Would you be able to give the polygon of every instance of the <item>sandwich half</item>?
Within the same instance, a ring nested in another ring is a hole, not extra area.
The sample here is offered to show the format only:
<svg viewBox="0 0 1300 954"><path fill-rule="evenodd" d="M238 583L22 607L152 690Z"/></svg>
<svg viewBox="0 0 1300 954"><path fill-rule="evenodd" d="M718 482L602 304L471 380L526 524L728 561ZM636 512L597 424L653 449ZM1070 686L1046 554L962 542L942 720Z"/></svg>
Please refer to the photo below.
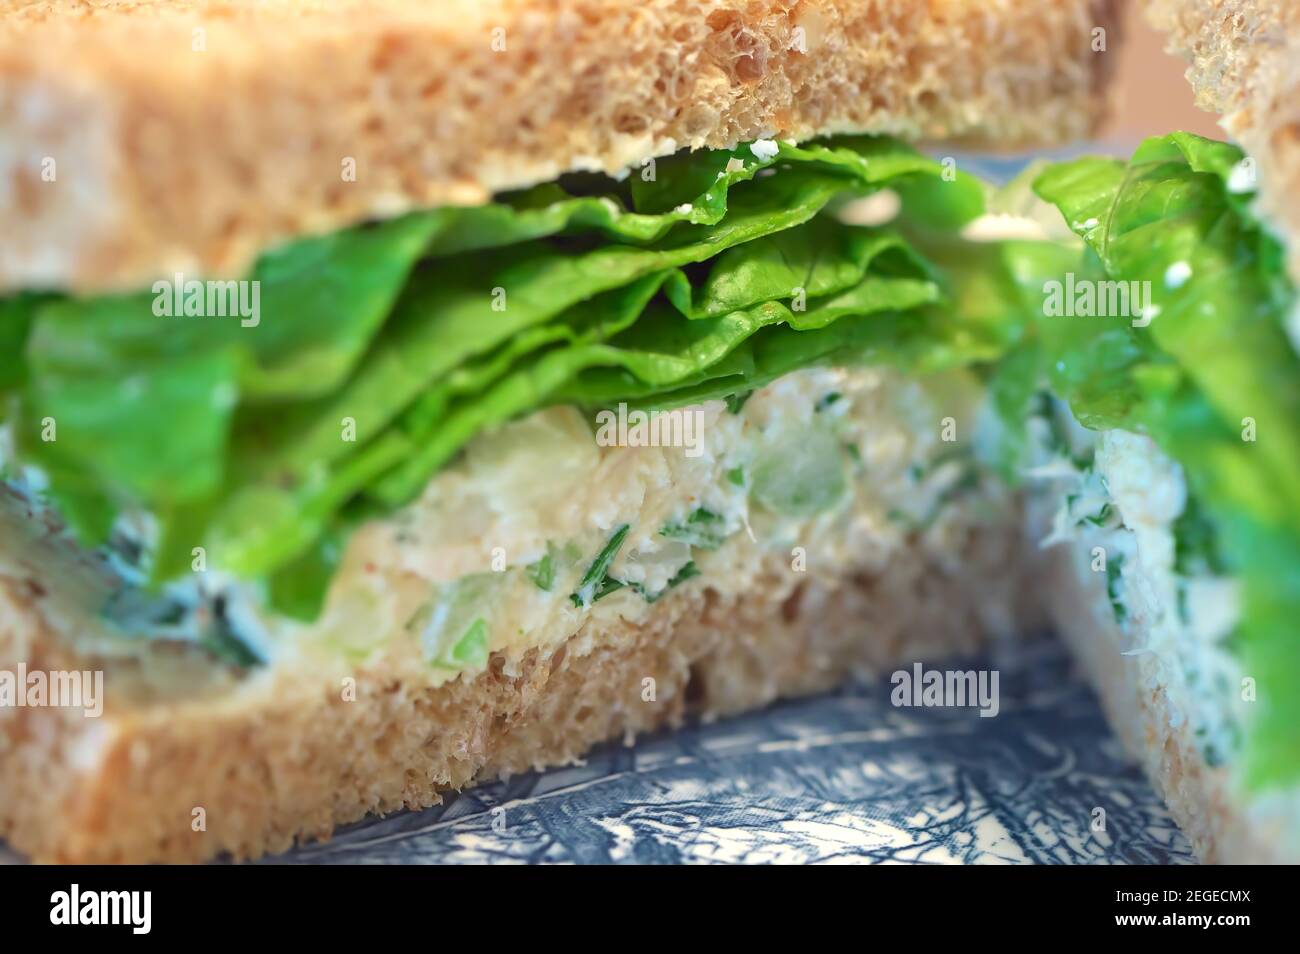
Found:
<svg viewBox="0 0 1300 954"><path fill-rule="evenodd" d="M1106 54L1117 40L1106 3L1016 2L417 3L340 1L302 8L286 3L6 4L0 32L0 288L0 676L0 834L37 861L189 861L276 851L369 813L430 805L452 788L577 758L593 744L831 687L853 672L880 673L1058 623L1204 858L1295 857L1300 746L1288 680L1300 667L1284 629L1297 596L1300 399L1283 317L1294 298L1278 242L1255 221L1237 148L1179 134L1146 142L1131 160L1085 159L1034 169L999 189L977 181L949 147L922 153L903 139L1024 147L1086 136L1102 113Z"/></svg>
<svg viewBox="0 0 1300 954"><path fill-rule="evenodd" d="M1300 207L1295 200L1300 143L1300 19L1295 8L1256 0L1151 0L1146 14L1168 34L1170 49L1186 58L1199 106L1224 114L1222 125L1246 150L1178 135L1144 143L1130 164L1088 159L1049 170L1035 185L1040 195L1055 203L1087 247L1082 271L1149 293L1131 332L1087 333L1076 363L1047 369L1049 385L1087 429L1092 462L1064 480L1086 500L1100 484L1105 526L1088 517L1071 534L1081 543L1051 548L1049 609L1058 630L1093 678L1117 734L1140 761L1202 860L1235 863L1300 861L1299 698L1291 684L1300 662L1292 621L1300 607L1300 552L1293 506L1300 501L1299 377L1300 317L1294 290L1300 275ZM1118 573L1112 556L1105 587L1096 573L1095 546L1125 556ZM1080 332L1044 326L1047 338ZM1062 522L1058 509L1049 540L1057 540Z"/></svg>

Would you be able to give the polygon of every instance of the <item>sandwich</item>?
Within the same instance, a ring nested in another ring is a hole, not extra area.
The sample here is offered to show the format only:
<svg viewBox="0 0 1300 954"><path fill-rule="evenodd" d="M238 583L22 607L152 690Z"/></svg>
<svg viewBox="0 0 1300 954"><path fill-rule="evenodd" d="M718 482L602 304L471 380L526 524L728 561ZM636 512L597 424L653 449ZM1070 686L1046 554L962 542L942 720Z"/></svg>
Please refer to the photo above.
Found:
<svg viewBox="0 0 1300 954"><path fill-rule="evenodd" d="M1300 663L1286 624L1300 606L1300 359L1287 331L1296 297L1283 243L1254 200L1269 167L1234 146L1176 132L1144 142L1131 157L1039 163L998 186L970 174L970 149L1036 148L1087 138L1105 113L1108 58L1119 39L1109 4L1092 0L918 3L560 0L132 3L6 3L0 37L0 837L38 862L127 862L259 857L371 814L426 806L467 785L578 759L595 744L731 713L1030 634L1051 620L1094 680L1115 726L1206 860L1300 858L1300 701L1288 686Z"/></svg>

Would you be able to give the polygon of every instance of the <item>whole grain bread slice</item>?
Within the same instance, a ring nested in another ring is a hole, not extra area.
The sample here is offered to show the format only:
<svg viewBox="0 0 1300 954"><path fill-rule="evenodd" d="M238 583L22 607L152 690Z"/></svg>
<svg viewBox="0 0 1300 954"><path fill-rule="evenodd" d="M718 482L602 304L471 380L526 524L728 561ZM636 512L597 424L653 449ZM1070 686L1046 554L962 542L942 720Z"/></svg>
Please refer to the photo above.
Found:
<svg viewBox="0 0 1300 954"><path fill-rule="evenodd" d="M761 137L803 138L843 131L890 133L910 139L953 139L1005 147L1068 140L1089 134L1104 111L1103 80L1116 41L1113 0L424 0L103 0L0 0L0 291L37 287L87 291L138 286L174 272L237 275L265 248L283 239L438 204L469 204L576 169L620 170L685 147L719 147Z"/></svg>

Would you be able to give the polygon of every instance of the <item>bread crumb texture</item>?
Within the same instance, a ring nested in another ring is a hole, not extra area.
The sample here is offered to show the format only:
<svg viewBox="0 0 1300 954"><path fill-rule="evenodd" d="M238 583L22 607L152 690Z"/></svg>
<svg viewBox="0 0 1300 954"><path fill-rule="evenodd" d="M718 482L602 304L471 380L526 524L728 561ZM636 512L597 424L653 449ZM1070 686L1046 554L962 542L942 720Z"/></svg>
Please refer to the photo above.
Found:
<svg viewBox="0 0 1300 954"><path fill-rule="evenodd" d="M1291 0L1151 0L1148 10L1152 22L1168 34L1170 50L1191 63L1187 74L1202 109L1222 114L1224 128L1255 159L1259 193L1258 210L1272 222L1289 244L1288 268L1294 280L1300 282L1300 174L1300 5Z"/></svg>
<svg viewBox="0 0 1300 954"><path fill-rule="evenodd" d="M0 288L64 288L82 292L139 286L173 273L239 275L263 249L280 241L437 204L478 204L493 194L582 169L614 172L681 148L722 147L753 138L794 138L852 130L1011 147L1087 136L1102 115L1109 53L1094 50L1093 30L1108 29L1107 51L1117 42L1111 0L438 0L206 0L0 0Z"/></svg>

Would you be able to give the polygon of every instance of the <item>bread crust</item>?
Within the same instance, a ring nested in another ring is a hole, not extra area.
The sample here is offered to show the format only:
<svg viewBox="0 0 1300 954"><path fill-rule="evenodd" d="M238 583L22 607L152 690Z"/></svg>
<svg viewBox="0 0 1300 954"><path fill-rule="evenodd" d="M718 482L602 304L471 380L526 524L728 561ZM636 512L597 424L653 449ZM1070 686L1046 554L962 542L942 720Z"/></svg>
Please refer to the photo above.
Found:
<svg viewBox="0 0 1300 954"><path fill-rule="evenodd" d="M1194 89L1199 107L1222 115L1222 125L1257 162L1260 212L1269 219L1289 246L1288 268L1293 279L1300 283L1300 175L1300 5L1265 0L1149 0L1148 13L1153 24L1168 34L1169 49L1189 62L1187 76Z"/></svg>
<svg viewBox="0 0 1300 954"><path fill-rule="evenodd" d="M0 289L61 288L82 292L139 287L179 272L239 277L259 252L280 241L438 204L469 204L576 169L620 170L681 148L720 147L759 137L805 138L844 131L888 133L915 140L940 138L1008 147L1076 139L1092 131L1106 108L1102 85L1111 57L1093 50L1092 30L1104 26L1109 51L1118 40L1112 0L443 0L328 0L308 5L282 0L47 2L2 1L0 14Z"/></svg>
<svg viewBox="0 0 1300 954"><path fill-rule="evenodd" d="M520 660L494 656L487 672L429 688L381 658L330 678L302 679L289 666L272 669L259 685L185 701L130 703L110 697L102 719L84 719L78 711L47 708L9 710L0 719L0 836L37 862L194 862L225 854L242 859L286 849L297 840L327 837L335 827L371 813L436 805L442 792L534 768L572 762L594 744L681 723L687 717L712 718L762 706L778 698L826 690L854 671L868 672L969 651L1002 632L994 619L1032 619L1030 605L1007 606L1030 591L1018 571L1019 529L991 525L972 528L960 550L964 572L952 574L949 559L929 564L902 559L875 573L849 567L818 574L797 571L779 554L765 557L761 586L739 597L722 598L715 590L682 588L657 602L643 623L584 628L553 653L530 651ZM0 577L0 643L21 632L30 666L83 667L95 661L62 658L39 601L18 580ZM355 701L344 700L344 676L355 679ZM205 831L194 830L200 807Z"/></svg>

